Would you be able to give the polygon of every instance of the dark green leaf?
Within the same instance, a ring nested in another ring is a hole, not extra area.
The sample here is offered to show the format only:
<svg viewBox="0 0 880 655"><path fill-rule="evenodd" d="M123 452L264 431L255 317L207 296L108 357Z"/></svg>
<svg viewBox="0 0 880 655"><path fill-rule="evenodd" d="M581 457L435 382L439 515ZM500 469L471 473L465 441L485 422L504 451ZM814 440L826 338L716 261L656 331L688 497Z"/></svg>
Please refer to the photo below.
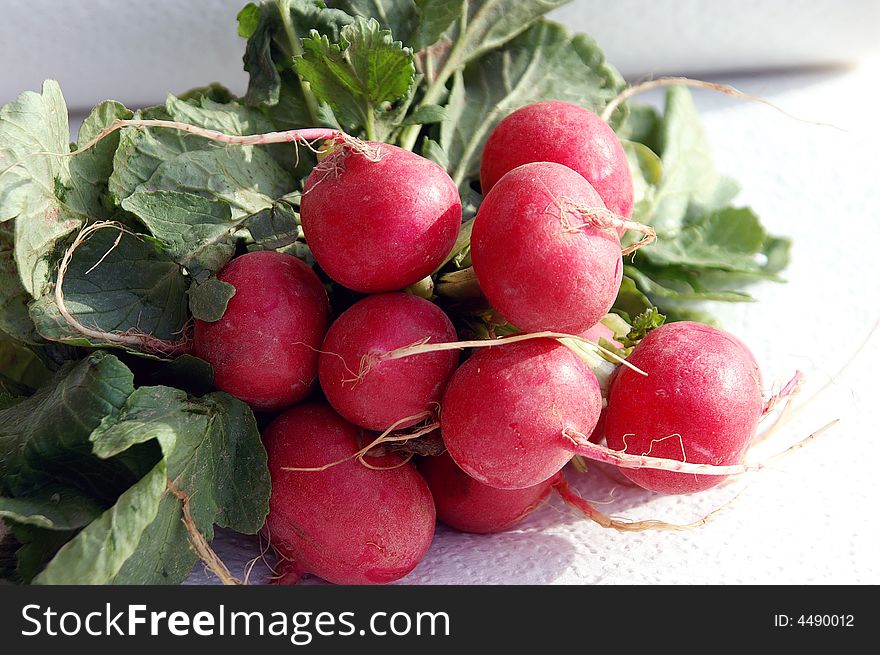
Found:
<svg viewBox="0 0 880 655"><path fill-rule="evenodd" d="M14 222L0 223L0 331L25 343L34 343L38 338L33 324L29 316L27 306L30 300L30 296L22 285L15 260L14 245Z"/></svg>
<svg viewBox="0 0 880 655"><path fill-rule="evenodd" d="M245 98L248 105L273 107L281 102L286 105L284 122L301 127L313 124L313 117L304 96L304 90L296 78L282 88L283 75L291 68L294 57L302 53L300 40L307 37L312 29L326 35L334 42L338 41L340 29L353 19L343 11L326 8L322 2L311 0L281 0L273 3L264 2L260 6L248 5L239 15L239 34L248 39L244 57L244 68L249 74L249 83ZM290 111L295 107L297 112Z"/></svg>
<svg viewBox="0 0 880 655"><path fill-rule="evenodd" d="M70 484L96 498L109 496L115 499L115 493L133 482L128 471L109 463L96 464L91 454L90 434L106 416L118 412L133 390L133 375L116 357L103 352L97 352L75 365L71 365L57 374L54 380L45 385L32 396L0 413L0 494L17 497L47 484Z"/></svg>
<svg viewBox="0 0 880 655"><path fill-rule="evenodd" d="M548 12L564 4L570 0L489 0L475 1L468 1L468 12L467 27L464 33L458 36L455 58L449 65L460 68L481 56L504 45L509 41L524 31ZM559 84L558 91L565 90L565 84Z"/></svg>
<svg viewBox="0 0 880 655"><path fill-rule="evenodd" d="M622 316L623 319L630 323L633 317L638 315L647 310L653 306L650 300L638 288L631 277L623 276L619 292L614 304L612 311Z"/></svg>
<svg viewBox="0 0 880 655"><path fill-rule="evenodd" d="M105 420L92 436L95 454L101 457L112 457L136 444L155 439L160 442L167 464L167 479L191 498L191 511L198 527L210 540L214 523L244 532L254 533L262 527L268 508L269 484L266 457L252 412L246 405L224 394L212 394L200 399L191 399L182 391L167 387L142 387L132 394L119 414ZM114 583L179 583L187 576L197 558L188 547L188 537L182 522L181 502L167 494L161 501L156 519L146 529L134 557L129 558L114 579Z"/></svg>
<svg viewBox="0 0 880 655"><path fill-rule="evenodd" d="M166 465L164 460L158 463L153 470L122 494L114 505L82 530L62 547L46 566L33 580L33 584L106 584L115 578L126 561L130 560L138 548L145 530L154 522L161 500L166 489Z"/></svg>
<svg viewBox="0 0 880 655"><path fill-rule="evenodd" d="M462 15L464 0L345 0L335 3L339 8L352 15L375 19L385 29L390 30L395 39L401 41L415 50L419 50L436 42L455 20Z"/></svg>
<svg viewBox="0 0 880 655"><path fill-rule="evenodd" d="M192 316L198 320L210 322L218 321L225 313L228 302L235 294L236 289L233 285L213 277L204 282L192 285L189 291L189 306Z"/></svg>
<svg viewBox="0 0 880 655"><path fill-rule="evenodd" d="M48 485L29 494L16 497L0 497L0 518L22 524L26 524L49 530L73 530L83 527L101 515L103 508L91 498L72 488L55 485Z"/></svg>
<svg viewBox="0 0 880 655"><path fill-rule="evenodd" d="M635 317L632 321L631 329L627 334L619 339L624 348L630 348L637 345L649 332L663 325L667 317L658 311L656 307L650 307Z"/></svg>
<svg viewBox="0 0 880 655"><path fill-rule="evenodd" d="M442 168L447 169L449 165L449 161L447 156L440 144L429 138L425 138L422 144L420 154L424 157L440 165Z"/></svg>
<svg viewBox="0 0 880 655"><path fill-rule="evenodd" d="M52 378L51 373L37 355L25 345L0 332L0 390L11 391L30 394Z"/></svg>
<svg viewBox="0 0 880 655"><path fill-rule="evenodd" d="M63 282L64 301L69 311L83 326L104 332L145 333L160 339L172 341L179 340L186 320L186 280L177 264L161 252L155 243L107 227L96 232L75 251ZM31 306L31 315L41 335L47 339L78 345L88 345L92 343L65 321L58 311L53 294L37 301Z"/></svg>

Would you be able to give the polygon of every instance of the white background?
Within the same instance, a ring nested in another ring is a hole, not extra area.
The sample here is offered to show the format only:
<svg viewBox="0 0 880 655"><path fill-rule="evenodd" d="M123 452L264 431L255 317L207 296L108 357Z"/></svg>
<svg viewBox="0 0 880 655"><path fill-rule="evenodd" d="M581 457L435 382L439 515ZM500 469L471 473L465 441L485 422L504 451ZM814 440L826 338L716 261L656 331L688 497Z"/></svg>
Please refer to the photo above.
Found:
<svg viewBox="0 0 880 655"><path fill-rule="evenodd" d="M608 50L609 59L631 75L703 71L706 76L771 100L798 117L837 125L833 128L798 122L766 107L695 91L720 170L738 180L744 189L738 200L755 208L771 232L792 236L795 244L787 285L763 284L754 287L757 304L712 306L727 328L747 341L760 361L768 386L785 381L796 368L808 376L799 403L828 385L762 449L773 453L836 418L841 422L813 443L769 469L718 489L693 496L666 498L621 487L600 472L573 477L580 491L608 513L681 522L695 520L736 496L736 500L706 527L686 532L622 534L585 522L556 501L539 510L517 530L494 536L463 535L441 528L425 560L403 583L879 583L878 473L880 336L865 340L880 319L880 275L876 254L880 236L876 111L880 63L868 57L877 29L877 3L805 2L796 6L776 0L741 3L734 17L718 13L727 3L644 3L627 0L615 3L578 2L559 15L572 25L591 32ZM37 89L45 76L58 78L71 106L87 107L108 96L135 106L162 101L164 94L218 79L240 92L246 83L239 64L244 45L235 35L235 15L242 1L152 2L6 0L0 32L0 102L7 102L24 89ZM849 68L719 78L716 72L837 61L861 62ZM258 548L255 541L224 534L216 543L237 576ZM266 569L257 566L253 580L266 579ZM197 565L193 581L209 580Z"/></svg>

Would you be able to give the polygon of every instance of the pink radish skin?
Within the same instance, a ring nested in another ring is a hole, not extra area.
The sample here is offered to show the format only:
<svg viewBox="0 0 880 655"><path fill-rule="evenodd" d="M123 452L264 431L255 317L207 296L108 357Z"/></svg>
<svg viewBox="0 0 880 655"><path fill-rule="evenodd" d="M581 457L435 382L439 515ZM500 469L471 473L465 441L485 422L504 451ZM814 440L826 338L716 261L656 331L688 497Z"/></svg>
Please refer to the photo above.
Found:
<svg viewBox="0 0 880 655"><path fill-rule="evenodd" d="M562 214L557 203L565 198L583 205L605 209L600 197L585 179L564 165L544 162L524 165L510 172L496 184L485 198L476 216L471 239L472 264L482 291L494 308L520 329L531 332L544 330L578 334L595 325L608 311L615 299L621 283L623 266L619 239L613 229L597 227L570 213Z"/></svg>
<svg viewBox="0 0 880 655"><path fill-rule="evenodd" d="M363 356L376 356L427 339L432 343L451 342L457 339L455 328L442 310L430 301L406 293L388 293L368 297L358 302L342 314L331 326L325 339L319 361L319 380L327 399L337 412L359 426L381 432L395 424L402 429L418 422L425 416L408 422L397 423L402 419L436 411L447 383L458 362L459 353L455 351L432 352L394 360L375 360L358 379Z"/></svg>
<svg viewBox="0 0 880 655"><path fill-rule="evenodd" d="M421 561L433 538L436 513L429 488L412 464L401 464L401 459L394 455L365 459L369 465L387 470L374 470L353 459L321 471L289 471L284 468L318 467L354 454L360 447L358 429L337 415L327 405L303 404L281 415L266 429L264 436L272 485L269 514L263 532L282 556L282 582L295 582L304 573L310 573L336 584L383 584L397 580L408 574Z"/></svg>
<svg viewBox="0 0 880 655"><path fill-rule="evenodd" d="M649 333L627 359L648 374L647 378L621 366L610 388L604 431L609 448L635 455L648 455L693 463L731 465L740 463L747 448L756 431L763 409L761 376L756 361L743 343L731 335L710 326L691 322L678 322L665 325ZM666 494L690 493L712 487L724 480L724 476L687 474L660 470L623 468L621 472L638 485L646 489Z"/></svg>
<svg viewBox="0 0 880 655"><path fill-rule="evenodd" d="M614 331L602 323L600 322L578 335L583 338L598 344L600 340L604 338L616 348L623 348L623 345L615 339Z"/></svg>
<svg viewBox="0 0 880 655"><path fill-rule="evenodd" d="M213 365L216 387L248 403L256 410L279 410L299 402L309 393L318 372L318 349L326 332L329 312L327 295L318 277L307 265L295 257L271 251L247 253L231 261L216 277L237 289L220 320L215 322L195 321L193 352Z"/></svg>
<svg viewBox="0 0 880 655"><path fill-rule="evenodd" d="M452 249L461 224L461 203L456 186L440 166L411 152L388 144L369 143L379 154L378 162L355 152L342 152L332 155L311 173L306 181L301 203L301 219L305 237L318 263L333 280L355 291L373 293L403 289L430 274Z"/></svg>
<svg viewBox="0 0 880 655"><path fill-rule="evenodd" d="M440 456L423 458L418 467L428 484L434 497L438 518L449 527L463 532L486 534L501 532L512 528L541 506L549 498L558 475L534 486L521 489L497 489L478 482L459 468L447 453Z"/></svg>
<svg viewBox="0 0 880 655"><path fill-rule="evenodd" d="M563 433L570 430L589 435L596 424L601 408L601 397L598 383L593 373L583 361L566 347L553 340L536 339L479 350L454 373L443 398L441 416L441 432L450 455L462 470L481 483L500 489L523 489L551 479L572 457L572 443Z"/></svg>
<svg viewBox="0 0 880 655"><path fill-rule="evenodd" d="M607 123L594 113L578 105L562 101L553 100L530 104L510 114L492 132L482 152L480 176L483 193L487 194L505 174L523 164L534 162L555 162L566 166L584 177L595 189L608 209L624 217L631 216L633 204L633 185L627 157L619 140Z"/></svg>

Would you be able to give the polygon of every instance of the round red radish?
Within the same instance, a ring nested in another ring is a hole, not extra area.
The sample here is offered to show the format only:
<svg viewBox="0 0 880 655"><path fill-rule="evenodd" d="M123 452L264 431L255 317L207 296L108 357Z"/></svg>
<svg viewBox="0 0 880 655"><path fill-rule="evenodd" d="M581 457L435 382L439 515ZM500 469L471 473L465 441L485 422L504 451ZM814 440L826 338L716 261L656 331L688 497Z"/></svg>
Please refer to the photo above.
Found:
<svg viewBox="0 0 880 655"><path fill-rule="evenodd" d="M480 349L453 374L443 398L441 416L441 432L449 454L468 475L487 485L502 489L520 489L544 482L556 474L572 458L571 443L563 432L572 431L588 435L593 430L601 409L601 395L596 377L585 363L566 347L553 340L537 339Z"/></svg>
<svg viewBox="0 0 880 655"><path fill-rule="evenodd" d="M327 328L329 306L326 293L316 274L304 263L295 257L271 251L247 253L231 261L216 277L234 286L236 290L220 320L213 322L195 321L193 352L213 365L215 386L246 402L256 410L279 410L300 401L308 394L317 375L319 348Z"/></svg>
<svg viewBox="0 0 880 655"><path fill-rule="evenodd" d="M432 343L452 342L457 340L455 328L442 310L430 301L405 293L388 293L366 297L344 312L331 326L324 341L319 361L319 380L327 399L337 412L359 426L380 432L408 417L414 417L437 408L448 380L457 365L459 354L455 351L438 351L392 360L373 359L369 365L361 368L364 358L371 358L426 340ZM422 417L398 424L399 429L422 421Z"/></svg>
<svg viewBox="0 0 880 655"><path fill-rule="evenodd" d="M621 283L623 267L619 240L615 230L596 226L591 221L563 208L572 203L604 210L601 198L584 178L563 165L544 162L523 165L506 174L486 196L475 219L471 240L471 259L480 287L491 304L514 325L526 331L549 330L577 334L596 324L608 311L615 299Z"/></svg>
<svg viewBox="0 0 880 655"><path fill-rule="evenodd" d="M556 476L534 486L521 489L499 489L482 484L461 470L447 453L440 456L428 457L421 460L418 467L430 487L435 502L438 518L450 527L465 532L484 534L501 532L511 528L523 520L547 500L552 491Z"/></svg>
<svg viewBox="0 0 880 655"><path fill-rule="evenodd" d="M285 469L318 467L354 455L360 448L358 428L341 418L326 405L304 404L285 412L266 429L264 436L272 485L269 512L264 530L270 542L282 556L283 581L295 581L302 573L310 573L335 584L383 584L402 578L420 562L432 541L436 515L429 487L412 464L404 463L396 454L366 459L371 466L386 470L374 470L353 459L321 471L291 471Z"/></svg>
<svg viewBox="0 0 880 655"><path fill-rule="evenodd" d="M619 215L629 218L633 205L633 185L627 158L619 139L605 121L588 109L568 102L553 100L530 104L510 114L493 130L482 152L480 176L484 195L508 172L523 164L533 162L556 162L574 170L590 182L604 202L605 207Z"/></svg>
<svg viewBox="0 0 880 655"><path fill-rule="evenodd" d="M728 333L704 324L689 322L678 322L665 325L649 333L632 352L627 360L649 374L644 376L624 367L619 369L610 389L604 431L609 448L635 455L647 455L692 463L731 465L740 462L756 430L763 408L761 376L756 361L744 344ZM715 486L723 480L723 476L689 474L650 469L621 469L622 473L643 488L666 494L689 493Z"/></svg>
<svg viewBox="0 0 880 655"><path fill-rule="evenodd" d="M461 202L455 184L440 166L409 151L387 144L372 143L380 158L377 162L364 154L341 150L324 160L307 178L301 202L301 220L305 237L317 262L333 280L353 290L370 293L399 290L413 284L434 271L453 247L461 224Z"/></svg>

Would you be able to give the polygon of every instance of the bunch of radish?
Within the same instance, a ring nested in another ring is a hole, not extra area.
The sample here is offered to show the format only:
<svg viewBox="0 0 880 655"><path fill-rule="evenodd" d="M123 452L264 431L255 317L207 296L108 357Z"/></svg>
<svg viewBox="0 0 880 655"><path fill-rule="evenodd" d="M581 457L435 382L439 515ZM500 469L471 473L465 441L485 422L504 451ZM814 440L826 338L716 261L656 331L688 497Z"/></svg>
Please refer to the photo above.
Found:
<svg viewBox="0 0 880 655"><path fill-rule="evenodd" d="M691 322L671 323L649 332L617 370L606 392L580 351L606 329L599 323L613 305L621 283L625 233L638 230L649 243L653 231L632 221L633 185L622 145L604 121L583 107L556 101L528 105L502 120L487 141L480 164L483 201L474 220L470 244L474 275L493 312L520 331L508 337L465 342L439 304L405 291L443 266L461 228L462 206L455 184L441 167L406 150L378 142L354 148L338 143L307 179L301 205L302 229L321 272L334 282L363 296L334 318L319 274L291 255L257 251L236 258L217 276L237 289L220 321L196 324L194 352L214 365L216 385L270 416L264 433L273 488L265 535L282 559L281 580L291 582L307 572L340 584L386 583L403 577L419 563L431 543L437 518L455 529L486 534L508 529L542 504L554 490L572 502L562 469L576 455L617 465L638 486L661 493L688 493L717 485L726 475L747 470L741 461L765 409L761 378L754 358L739 340L716 328ZM426 435L436 443L443 442L435 453L414 458L386 446Z"/></svg>

